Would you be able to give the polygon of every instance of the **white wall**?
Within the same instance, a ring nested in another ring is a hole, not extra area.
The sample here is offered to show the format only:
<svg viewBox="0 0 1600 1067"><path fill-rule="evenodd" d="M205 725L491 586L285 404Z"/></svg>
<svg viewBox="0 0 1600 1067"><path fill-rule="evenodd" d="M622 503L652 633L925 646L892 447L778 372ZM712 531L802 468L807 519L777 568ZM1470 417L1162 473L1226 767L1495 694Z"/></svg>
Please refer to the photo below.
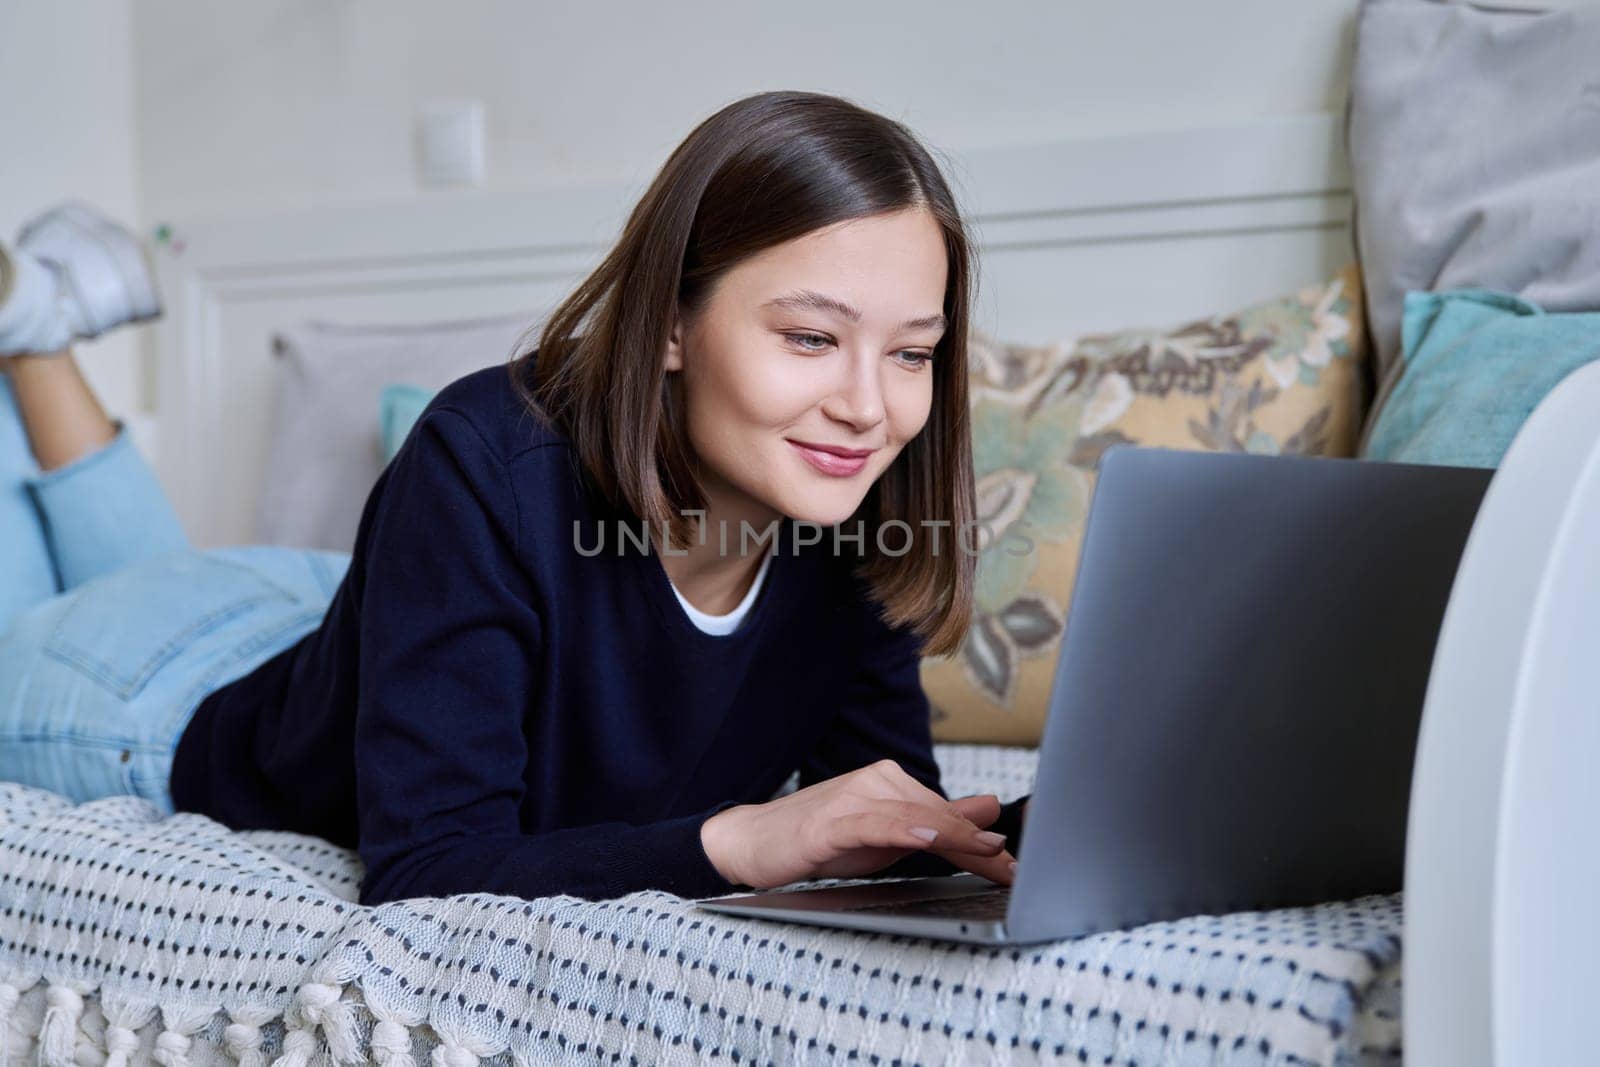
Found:
<svg viewBox="0 0 1600 1067"><path fill-rule="evenodd" d="M1071 134L1169 127L1337 109L1342 105L1356 0L1149 0L1013 2L813 0L800 4L699 0L597 4L518 0L256 0L243 4L190 0L140 0L135 23L144 207L152 221L417 194L412 160L413 112L434 97L472 96L486 107L487 189L524 188L603 181L642 183L695 123L728 101L757 90L786 87L833 91L901 119L941 148L956 150Z"/></svg>
<svg viewBox="0 0 1600 1067"><path fill-rule="evenodd" d="M1214 0L1155 0L1002 2L814 0L804 5L695 0L676 3L573 4L548 0L264 0L219 4L206 0L8 0L0 5L0 235L8 239L27 215L64 196L82 196L147 233L158 223L423 194L413 164L413 119L420 105L441 97L477 97L487 109L487 189L521 189L595 182L644 182L691 126L727 101L762 88L795 87L839 93L905 121L938 148L954 151L1061 136L1229 122L1339 108L1345 94L1355 0ZM147 328L119 331L80 349L87 373L113 411L129 413L154 401Z"/></svg>
<svg viewBox="0 0 1600 1067"><path fill-rule="evenodd" d="M22 222L69 196L85 198L132 228L140 226L138 146L134 91L132 15L130 0L5 0L0 5L0 239L9 245ZM148 328L118 330L77 347L79 362L110 414L130 417L149 402L142 371Z"/></svg>

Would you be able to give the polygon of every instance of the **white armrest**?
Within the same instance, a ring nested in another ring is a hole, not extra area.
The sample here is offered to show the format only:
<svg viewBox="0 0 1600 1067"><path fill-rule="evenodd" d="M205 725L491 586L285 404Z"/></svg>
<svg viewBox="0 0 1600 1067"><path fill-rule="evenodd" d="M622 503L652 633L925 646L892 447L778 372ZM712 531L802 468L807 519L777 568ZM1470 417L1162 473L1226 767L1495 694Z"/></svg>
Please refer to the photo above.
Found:
<svg viewBox="0 0 1600 1067"><path fill-rule="evenodd" d="M1600 793L1596 787L1600 749L1600 363L1571 374L1540 404L1517 436L1489 488L1465 549L1441 629L1422 719L1410 806L1406 860L1402 1014L1407 1062L1425 1065L1584 1063L1593 1053L1593 981L1600 936Z"/></svg>

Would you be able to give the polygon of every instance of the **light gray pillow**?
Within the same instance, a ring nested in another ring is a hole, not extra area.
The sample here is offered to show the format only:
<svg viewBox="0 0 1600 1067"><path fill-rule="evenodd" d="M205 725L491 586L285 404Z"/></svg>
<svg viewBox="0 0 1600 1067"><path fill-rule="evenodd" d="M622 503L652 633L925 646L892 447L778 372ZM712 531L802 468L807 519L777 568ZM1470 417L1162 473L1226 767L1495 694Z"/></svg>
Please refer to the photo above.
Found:
<svg viewBox="0 0 1600 1067"><path fill-rule="evenodd" d="M1600 310L1600 13L1594 5L1564 10L1507 9L1420 0L1364 0L1359 12L1346 128L1356 204L1355 234L1375 354L1378 391L1368 422L1369 429L1401 369L1400 323L1406 291L1483 287L1519 294L1553 312Z"/></svg>
<svg viewBox="0 0 1600 1067"><path fill-rule="evenodd" d="M257 539L262 543L351 551L365 500L383 467L378 398L385 385L402 382L434 390L487 365L507 362L515 352L535 344L533 313L411 326L360 326L308 321L275 333L272 351L281 364L268 465L256 520Z"/></svg>

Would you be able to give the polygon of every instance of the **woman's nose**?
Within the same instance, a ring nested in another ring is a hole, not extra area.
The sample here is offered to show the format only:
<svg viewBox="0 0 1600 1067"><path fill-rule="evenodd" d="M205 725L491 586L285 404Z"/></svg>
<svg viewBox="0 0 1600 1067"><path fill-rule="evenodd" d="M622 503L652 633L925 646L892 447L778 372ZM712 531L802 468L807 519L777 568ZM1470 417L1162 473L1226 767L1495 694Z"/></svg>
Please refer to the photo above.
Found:
<svg viewBox="0 0 1600 1067"><path fill-rule="evenodd" d="M831 417L847 423L860 432L869 429L884 418L884 405L880 369L871 357L856 356L846 361L842 371L843 377L832 393L824 410Z"/></svg>

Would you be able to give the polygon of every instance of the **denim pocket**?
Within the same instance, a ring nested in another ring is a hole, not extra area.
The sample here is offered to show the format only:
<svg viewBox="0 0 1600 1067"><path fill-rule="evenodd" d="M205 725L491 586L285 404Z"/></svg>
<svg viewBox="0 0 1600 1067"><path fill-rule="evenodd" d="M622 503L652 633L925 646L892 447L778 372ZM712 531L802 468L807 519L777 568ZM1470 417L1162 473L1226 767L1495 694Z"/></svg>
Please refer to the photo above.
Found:
<svg viewBox="0 0 1600 1067"><path fill-rule="evenodd" d="M295 595L248 566L199 551L185 550L137 563L95 578L77 589L71 604L58 620L42 649L45 655L67 664L123 701L137 697L166 664L187 650L193 650L236 619L269 604L296 603Z"/></svg>

